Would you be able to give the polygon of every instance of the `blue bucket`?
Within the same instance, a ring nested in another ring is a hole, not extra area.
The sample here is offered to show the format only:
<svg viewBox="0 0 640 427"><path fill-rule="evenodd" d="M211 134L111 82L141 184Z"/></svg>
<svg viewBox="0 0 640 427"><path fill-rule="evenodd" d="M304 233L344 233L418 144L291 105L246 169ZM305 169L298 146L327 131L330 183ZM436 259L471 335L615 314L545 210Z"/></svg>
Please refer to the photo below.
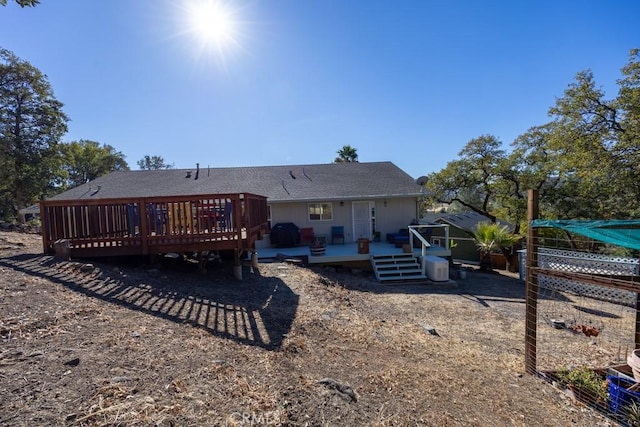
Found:
<svg viewBox="0 0 640 427"><path fill-rule="evenodd" d="M609 409L611 413L616 413L624 406L630 405L635 402L640 405L640 392L630 391L626 389L637 383L629 379L612 375L608 376L607 375L609 396Z"/></svg>

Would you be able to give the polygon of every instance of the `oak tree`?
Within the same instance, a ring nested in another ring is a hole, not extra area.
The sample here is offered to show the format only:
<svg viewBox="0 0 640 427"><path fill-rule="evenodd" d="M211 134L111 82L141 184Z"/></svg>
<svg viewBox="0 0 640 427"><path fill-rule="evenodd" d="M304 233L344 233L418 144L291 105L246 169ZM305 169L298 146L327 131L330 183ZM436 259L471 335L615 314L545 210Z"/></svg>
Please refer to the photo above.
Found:
<svg viewBox="0 0 640 427"><path fill-rule="evenodd" d="M59 178L59 158L57 145L67 129L67 117L62 110L63 104L56 99L46 76L28 62L22 60L8 50L0 49L0 217L7 219L15 218L19 209L26 207L53 191L53 185Z"/></svg>
<svg viewBox="0 0 640 427"><path fill-rule="evenodd" d="M60 149L64 162L63 168L66 173L66 186L69 188L80 185L117 170L129 170L129 166L125 160L125 156L113 147L106 144L102 145L98 142L89 140L80 140L60 145Z"/></svg>
<svg viewBox="0 0 640 427"><path fill-rule="evenodd" d="M166 163L163 157L155 155L152 156L146 155L142 159L137 161L137 164L140 170L153 170L172 169L175 165Z"/></svg>
<svg viewBox="0 0 640 427"><path fill-rule="evenodd" d="M39 4L41 0L15 0L15 1L19 6L23 8L26 7L33 7ZM0 0L0 5L2 6L6 6L7 4L7 0Z"/></svg>

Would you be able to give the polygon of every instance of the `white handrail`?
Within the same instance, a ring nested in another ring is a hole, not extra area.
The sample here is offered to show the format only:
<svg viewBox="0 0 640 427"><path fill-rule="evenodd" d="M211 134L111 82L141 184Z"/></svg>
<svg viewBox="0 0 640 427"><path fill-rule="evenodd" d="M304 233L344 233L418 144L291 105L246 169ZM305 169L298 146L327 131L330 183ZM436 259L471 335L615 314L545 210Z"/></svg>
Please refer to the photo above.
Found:
<svg viewBox="0 0 640 427"><path fill-rule="evenodd" d="M445 232L445 249L449 251L449 224L424 224L422 225L411 225L408 227L409 231L409 247L413 249L413 237L416 236L421 243L421 267L422 271L426 276L426 252L427 248L431 247L431 244L422 236L418 230L424 228L444 228Z"/></svg>

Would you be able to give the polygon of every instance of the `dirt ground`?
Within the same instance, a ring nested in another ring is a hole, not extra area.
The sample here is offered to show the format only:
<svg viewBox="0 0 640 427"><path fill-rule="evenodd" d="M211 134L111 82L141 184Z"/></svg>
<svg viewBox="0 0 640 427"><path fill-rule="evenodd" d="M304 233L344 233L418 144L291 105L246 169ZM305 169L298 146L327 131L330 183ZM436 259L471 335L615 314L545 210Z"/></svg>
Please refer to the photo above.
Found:
<svg viewBox="0 0 640 427"><path fill-rule="evenodd" d="M168 260L161 265L116 262L62 261L42 254L38 235L0 232L0 425L23 426L57 425L262 426L606 426L614 423L538 379L524 373L524 284L511 275L471 272L456 284L387 286L379 284L371 274L324 268L310 268L285 262L260 264L258 269L243 266L244 281L235 280L229 264L210 264L206 274L198 273L195 265Z"/></svg>

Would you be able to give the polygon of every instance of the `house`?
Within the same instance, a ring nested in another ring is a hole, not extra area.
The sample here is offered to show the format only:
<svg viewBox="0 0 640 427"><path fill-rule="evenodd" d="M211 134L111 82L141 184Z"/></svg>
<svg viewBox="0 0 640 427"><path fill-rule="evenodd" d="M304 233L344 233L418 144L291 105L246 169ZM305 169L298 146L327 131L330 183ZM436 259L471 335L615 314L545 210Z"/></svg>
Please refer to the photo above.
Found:
<svg viewBox="0 0 640 427"><path fill-rule="evenodd" d="M20 222L25 223L34 220L39 220L40 216L40 208L39 204L35 204L19 210L18 213Z"/></svg>
<svg viewBox="0 0 640 427"><path fill-rule="evenodd" d="M480 254L473 236L475 230L478 224L482 222L491 222L491 218L476 212L469 211L458 213L429 213L424 215L419 222L426 224L430 223L449 224L449 238L456 244L451 248L452 258L471 263L479 262L480 258ZM444 234L435 229L431 239L431 244L435 246L445 246ZM498 219L496 222L501 226L507 226L509 231L513 231L514 227L512 224Z"/></svg>
<svg viewBox="0 0 640 427"><path fill-rule="evenodd" d="M127 246L132 253L140 249L147 253L175 250L182 242L203 250L212 248L217 244L243 251L254 249L255 241L263 239L268 227L261 224L293 223L300 228L313 228L315 236L323 236L330 242L333 227L341 227L345 242L353 242L361 238L371 239L398 231L418 217L418 205L423 189L415 180L391 162L372 162L250 167L176 169L144 171L116 171L51 198L41 204L44 219L43 230L45 251L51 251L56 240L61 238L81 240L88 253L99 249L101 254L120 254ZM258 203L252 213L261 212L248 224L248 218L237 216L246 209L245 196ZM238 234L222 234L231 232L218 226L220 222L228 223L234 219ZM96 245L92 239L106 239L105 234L115 234L117 242L105 241ZM248 226L256 228L247 241L239 243L247 237L240 232ZM131 243L127 240L140 235L152 236L147 241ZM215 225L209 224L206 215L216 216ZM233 212L234 218L218 218ZM134 249L130 244L144 246ZM65 212L54 212L54 207ZM263 201L266 209L261 213ZM69 229L70 221L75 224Z"/></svg>
<svg viewBox="0 0 640 427"><path fill-rule="evenodd" d="M260 194L266 195L270 209L270 224L292 222L302 228L312 227L316 235L326 235L330 237L332 227L344 227L344 237L346 242L353 242L360 238L373 239L390 233L394 233L418 217L418 202L423 193L423 187L416 185L416 181L391 162L380 162L376 163L339 163L312 165L257 168L265 182L271 181L270 187L261 189Z"/></svg>

